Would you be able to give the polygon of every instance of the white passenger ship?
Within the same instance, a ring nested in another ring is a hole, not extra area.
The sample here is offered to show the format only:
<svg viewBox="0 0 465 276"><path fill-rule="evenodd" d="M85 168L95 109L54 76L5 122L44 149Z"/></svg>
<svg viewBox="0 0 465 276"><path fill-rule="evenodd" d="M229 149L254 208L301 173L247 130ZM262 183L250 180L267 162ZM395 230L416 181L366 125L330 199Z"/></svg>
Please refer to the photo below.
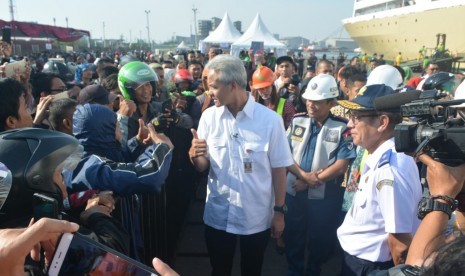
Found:
<svg viewBox="0 0 465 276"><path fill-rule="evenodd" d="M449 50L452 55L465 54L465 0L417 0L413 1L401 0L355 0L353 16L342 21L349 35L359 44L361 51L371 55L375 53L383 53L386 59L394 59L398 52L402 52L403 60L417 59L420 49L424 46L429 49L427 55L432 54L434 48L440 43L445 42L445 48Z"/></svg>

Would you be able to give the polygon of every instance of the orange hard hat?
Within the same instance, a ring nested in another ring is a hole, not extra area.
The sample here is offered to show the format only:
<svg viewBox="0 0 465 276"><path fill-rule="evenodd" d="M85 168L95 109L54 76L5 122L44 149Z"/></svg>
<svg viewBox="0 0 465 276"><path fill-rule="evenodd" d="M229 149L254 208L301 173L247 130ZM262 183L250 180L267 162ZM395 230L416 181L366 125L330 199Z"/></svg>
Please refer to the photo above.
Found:
<svg viewBox="0 0 465 276"><path fill-rule="evenodd" d="M275 79L273 71L269 68L265 66L261 66L253 73L252 80L252 86L254 89L258 89L268 87L272 85L274 83Z"/></svg>

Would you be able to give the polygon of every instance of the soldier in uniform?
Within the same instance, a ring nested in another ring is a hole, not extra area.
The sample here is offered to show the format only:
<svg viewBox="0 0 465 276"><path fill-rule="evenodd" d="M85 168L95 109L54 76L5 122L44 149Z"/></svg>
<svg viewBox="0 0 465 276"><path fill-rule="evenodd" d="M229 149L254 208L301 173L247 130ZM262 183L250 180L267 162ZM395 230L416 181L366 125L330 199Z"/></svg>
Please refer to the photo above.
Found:
<svg viewBox="0 0 465 276"><path fill-rule="evenodd" d="M321 266L330 256L336 240L336 233L338 218L344 190L341 186L344 174L351 159L355 158L355 151L352 143L348 143L343 139L343 135L347 128L347 120L332 115L330 110L335 104L339 93L336 81L331 75L321 74L312 79L302 97L306 100L307 113L301 113L294 117L288 130L288 137L294 160L294 165L288 168L286 202L288 209L285 219L286 227L284 235L288 265L288 275L321 275ZM305 260L305 253L308 249L307 260ZM308 264L305 272L305 264Z"/></svg>
<svg viewBox="0 0 465 276"><path fill-rule="evenodd" d="M419 224L417 216L417 206L422 194L417 167L413 158L402 153L396 152L394 142L394 127L403 120L399 110L375 110L373 102L376 97L393 94L393 89L383 84L364 86L355 98L350 101L338 101L341 106L350 109L350 119L348 124L355 145L365 148L369 152L362 170L359 184L351 207L348 211L343 223L337 232L339 241L344 251L343 275L366 275L373 271L381 269L387 269L395 264L403 263L413 235Z"/></svg>

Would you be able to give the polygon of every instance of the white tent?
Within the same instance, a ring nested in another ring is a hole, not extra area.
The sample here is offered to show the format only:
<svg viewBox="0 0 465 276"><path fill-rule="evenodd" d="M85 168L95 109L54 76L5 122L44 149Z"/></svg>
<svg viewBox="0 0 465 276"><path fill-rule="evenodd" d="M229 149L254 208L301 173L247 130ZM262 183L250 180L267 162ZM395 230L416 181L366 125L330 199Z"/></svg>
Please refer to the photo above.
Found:
<svg viewBox="0 0 465 276"><path fill-rule="evenodd" d="M231 46L231 55L238 56L241 50L247 50L251 47L252 41L263 41L265 50L274 50L276 58L287 54L287 49L286 45L282 43L275 39L271 32L269 32L267 28L264 24L258 12L255 18L245 33L235 42Z"/></svg>
<svg viewBox="0 0 465 276"><path fill-rule="evenodd" d="M203 43L212 43L210 44L216 43L221 44L225 43L229 43L231 44L241 37L241 34L236 28L233 24L227 12L226 12L221 22L215 30L207 37L203 40Z"/></svg>
<svg viewBox="0 0 465 276"><path fill-rule="evenodd" d="M183 40L176 48L177 49L182 50L189 49L191 48L187 46Z"/></svg>

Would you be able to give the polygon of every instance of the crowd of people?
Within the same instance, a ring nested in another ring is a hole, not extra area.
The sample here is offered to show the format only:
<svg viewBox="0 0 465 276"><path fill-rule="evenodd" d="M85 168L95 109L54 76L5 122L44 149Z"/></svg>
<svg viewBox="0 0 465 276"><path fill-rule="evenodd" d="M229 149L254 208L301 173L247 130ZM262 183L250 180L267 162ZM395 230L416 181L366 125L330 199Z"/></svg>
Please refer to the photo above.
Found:
<svg viewBox="0 0 465 276"><path fill-rule="evenodd" d="M425 75L416 77L396 59L397 66L388 65L382 55L368 60L366 55L347 61L342 54L336 63L313 55L301 64L302 56L257 55L251 50L242 52L240 57L232 56L213 46L206 55L193 51L155 55L150 52L82 54L61 55L62 60L48 60L46 55L27 59L36 62L8 77L6 67L17 62L11 59L11 45L2 42L0 78L0 264L12 275L25 271L43 270L49 264L59 233L76 231L139 261L161 256L147 256L145 224L160 223L158 227L168 229L166 263L172 264L176 243L190 202L194 199L196 188L206 182L207 192L204 215L205 237L213 275L231 275L236 246L239 241L241 275L260 275L266 248L271 238L276 239L277 248L287 257L288 275L320 275L324 264L338 248L343 250L342 275L368 275L374 273L423 273L427 275L460 275L465 270L458 257L450 258L445 255L464 253L459 244L464 239L457 236L465 226L464 213L465 155L458 166L448 166L428 156L428 152L418 152L413 157L396 150L395 126L404 121L417 122L419 118L404 118L398 101L394 107L376 103L419 90L434 91L451 99L465 100L465 82L455 87L463 76L440 71L440 65L431 60L425 67ZM61 221L44 217L34 222L34 193L45 194L58 202ZM156 198L162 192L166 201L166 219L147 218L144 211L146 198ZM457 102L440 115L465 121L465 103ZM153 259L153 265L161 275L177 275L160 259ZM46 261L37 262L42 254Z"/></svg>

